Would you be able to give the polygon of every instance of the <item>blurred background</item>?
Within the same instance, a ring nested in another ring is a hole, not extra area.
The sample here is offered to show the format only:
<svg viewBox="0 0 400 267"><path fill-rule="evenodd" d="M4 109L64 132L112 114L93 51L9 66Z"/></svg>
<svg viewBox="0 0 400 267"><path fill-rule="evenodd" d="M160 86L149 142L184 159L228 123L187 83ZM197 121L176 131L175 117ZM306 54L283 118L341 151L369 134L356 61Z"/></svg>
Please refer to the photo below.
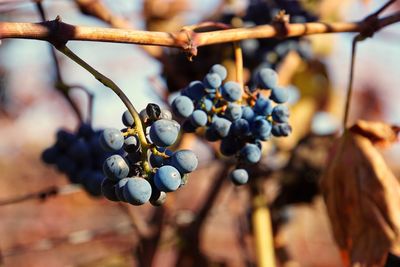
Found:
<svg viewBox="0 0 400 267"><path fill-rule="evenodd" d="M184 135L177 146L192 149L199 155L200 167L190 177L189 183L179 191L170 195L165 205L157 208L147 205L140 207L126 206L88 195L80 186L70 184L66 177L41 161L41 152L54 143L57 130L63 128L73 132L79 125L79 120L63 94L55 88L56 75L54 62L48 44L41 41L8 39L1 41L0 50L0 265L9 266L256 266L250 219L251 209L251 186L236 187L226 180L227 160L216 155L212 145L195 135ZM334 134L340 131L349 74L352 34L341 33L310 36L288 40L242 41L246 81L251 84L251 72L261 64L274 68L279 72L281 85L293 85L290 95L293 135L282 140L272 140L264 152L265 156L253 174L267 199L272 215L278 266L342 266L339 253L334 243L324 205L318 189L319 178L324 169ZM386 1L374 0L313 1L275 0L256 1L234 0L216 1L158 0L129 1L123 0L44 0L43 5L48 20L60 15L63 21L70 24L139 29L172 32L178 31L184 26L206 21L219 21L238 27L269 23L282 8L290 15L291 22L323 21L327 22L360 20L379 8ZM70 41L67 45L88 63L109 77L123 89L139 111L151 102L167 108L175 93L194 79L201 79L213 64L220 63L228 68L230 77L234 77L235 68L230 44L199 48L199 55L189 62L183 52L172 49L120 44ZM400 25L391 25L358 45L355 67L354 92L351 103L349 125L360 119L381 121L400 125L399 85L400 39ZM97 129L109 127L122 128L121 114L126 110L120 99L79 66L56 51L63 80L67 84L78 84L93 95L92 126ZM0 21L17 22L40 22L41 18L34 2L26 0L0 0ZM400 144L382 152L394 174L400 178ZM88 117L89 100L84 90L72 89L68 94L84 116ZM400 8L398 3L390 7L392 11Z"/></svg>

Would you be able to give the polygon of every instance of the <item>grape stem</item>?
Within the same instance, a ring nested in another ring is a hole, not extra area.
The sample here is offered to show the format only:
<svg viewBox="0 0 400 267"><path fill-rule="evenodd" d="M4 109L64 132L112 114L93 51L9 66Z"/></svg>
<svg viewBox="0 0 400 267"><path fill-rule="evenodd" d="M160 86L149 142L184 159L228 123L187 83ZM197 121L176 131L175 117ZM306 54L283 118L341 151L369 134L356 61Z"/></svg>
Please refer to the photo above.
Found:
<svg viewBox="0 0 400 267"><path fill-rule="evenodd" d="M143 127L141 120L137 111L129 99L123 91L110 79L96 70L73 52L68 47L64 46L58 47L56 45L56 49L71 59L90 73L99 81L104 85L112 90L120 99L123 102L133 118L135 123L134 128L138 136L142 149L142 155L144 155L142 160L142 164L145 172L148 173L150 172L150 168L146 157L149 146L146 139L144 132Z"/></svg>
<svg viewBox="0 0 400 267"><path fill-rule="evenodd" d="M233 43L235 59L236 78L237 84L238 82L240 86L243 93L244 88L243 71L243 59L242 50L239 42L235 42Z"/></svg>

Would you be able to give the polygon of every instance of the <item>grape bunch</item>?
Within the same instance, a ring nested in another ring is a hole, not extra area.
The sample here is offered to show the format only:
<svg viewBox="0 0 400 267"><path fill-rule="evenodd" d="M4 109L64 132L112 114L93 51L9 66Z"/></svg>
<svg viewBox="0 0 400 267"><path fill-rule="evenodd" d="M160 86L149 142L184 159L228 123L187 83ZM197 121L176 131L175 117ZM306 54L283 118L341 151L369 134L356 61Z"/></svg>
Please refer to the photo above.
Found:
<svg viewBox="0 0 400 267"><path fill-rule="evenodd" d="M237 185L244 184L249 180L248 174L244 167L250 164L254 164L260 161L261 157L262 141L267 141L272 136L279 137L288 136L291 132L291 127L288 123L289 115L288 107L284 103L288 101L289 96L287 90L277 85L278 75L274 70L267 68L259 69L256 74L257 86L250 89L242 90L241 85L234 81L227 81L223 83L227 76L227 71L224 66L217 64L212 66L209 72L202 81L194 81L189 84L172 103L172 110L175 116L183 120L182 127L186 132L194 132L199 128L203 128L205 138L212 142L220 140L220 153L226 156L236 156L238 160L237 168L230 173L231 180ZM265 96L269 92L269 97Z"/></svg>
<svg viewBox="0 0 400 267"><path fill-rule="evenodd" d="M133 117L129 111L125 111L122 116L122 122L127 128L120 130L113 128L109 128L104 130L100 137L100 145L105 151L117 153L105 159L103 166L103 172L106 177L102 184L102 192L105 197L112 201L121 201L129 203L133 205L141 205L149 201L153 205L158 206L164 203L166 198L166 193L175 191L180 187L186 184L189 173L195 170L198 164L197 156L190 150L179 150L174 152L167 148L175 143L178 137L180 130L180 126L176 121L172 120L172 114L168 110L162 109L156 104L148 104L146 108L140 112L140 120L145 129L145 141L141 140ZM123 156L117 152L121 149L125 150Z"/></svg>
<svg viewBox="0 0 400 267"><path fill-rule="evenodd" d="M56 166L59 171L67 175L71 183L77 184L81 184L88 193L93 196L101 196L101 184L104 178L102 171L102 166L105 159L111 155L111 153L106 152L100 148L99 138L101 134L102 130L94 130L89 124L83 123L78 128L76 133L61 129L56 133L56 142L50 147L44 150L42 154L42 159L45 163ZM122 153L122 151L117 151L117 153Z"/></svg>

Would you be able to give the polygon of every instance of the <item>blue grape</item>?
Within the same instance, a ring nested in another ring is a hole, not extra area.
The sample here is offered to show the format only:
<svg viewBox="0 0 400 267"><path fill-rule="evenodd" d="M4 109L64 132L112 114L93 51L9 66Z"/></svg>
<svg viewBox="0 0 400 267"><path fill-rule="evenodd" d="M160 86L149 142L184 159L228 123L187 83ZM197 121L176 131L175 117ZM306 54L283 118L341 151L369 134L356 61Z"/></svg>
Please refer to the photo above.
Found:
<svg viewBox="0 0 400 267"><path fill-rule="evenodd" d="M44 162L48 164L55 164L57 160L60 155L60 153L58 149L54 146L49 148L48 148L43 151L41 157Z"/></svg>
<svg viewBox="0 0 400 267"><path fill-rule="evenodd" d="M230 178L232 182L236 185L242 185L247 183L249 179L249 177L248 172L244 169L234 169L230 174Z"/></svg>
<svg viewBox="0 0 400 267"><path fill-rule="evenodd" d="M254 119L255 115L255 114L252 108L248 106L243 106L242 109L242 118L248 121L249 122L250 122Z"/></svg>
<svg viewBox="0 0 400 267"><path fill-rule="evenodd" d="M61 129L57 132L56 137L57 137L56 146L61 150L65 150L77 139L75 135L71 133L66 131L66 130Z"/></svg>
<svg viewBox="0 0 400 267"><path fill-rule="evenodd" d="M188 133L194 133L196 131L197 127L193 125L190 119L188 119L184 121L182 125L183 130Z"/></svg>
<svg viewBox="0 0 400 267"><path fill-rule="evenodd" d="M272 88L271 92L270 99L279 104L281 104L287 102L289 98L289 94L287 90L282 88L276 87L277 88Z"/></svg>
<svg viewBox="0 0 400 267"><path fill-rule="evenodd" d="M272 117L275 122L282 123L288 122L289 118L289 110L287 107L287 106L282 105L278 105L274 107L272 113Z"/></svg>
<svg viewBox="0 0 400 267"><path fill-rule="evenodd" d="M239 119L235 121L234 121L231 126L230 129L230 133L236 136L246 136L251 134L249 122L247 120L243 119Z"/></svg>
<svg viewBox="0 0 400 267"><path fill-rule="evenodd" d="M195 153L190 150L179 150L172 155L171 160L171 165L177 169L181 174L189 173L193 171L197 168L198 162L197 155L196 157Z"/></svg>
<svg viewBox="0 0 400 267"><path fill-rule="evenodd" d="M146 113L149 117L150 120L156 120L160 118L161 113L161 109L158 105L153 103L149 103L146 107Z"/></svg>
<svg viewBox="0 0 400 267"><path fill-rule="evenodd" d="M190 116L194 109L194 106L192 101L189 97L181 95L174 99L171 106L174 114L179 117L186 118Z"/></svg>
<svg viewBox="0 0 400 267"><path fill-rule="evenodd" d="M240 119L242 116L242 110L241 106L235 103L229 103L227 108L225 112L225 115L229 120L234 121Z"/></svg>
<svg viewBox="0 0 400 267"><path fill-rule="evenodd" d="M108 178L114 181L117 181L126 177L129 173L129 167L125 159L123 158L119 155L113 155L106 159L106 160L103 165L103 171L107 178Z"/></svg>
<svg viewBox="0 0 400 267"><path fill-rule="evenodd" d="M220 137L225 137L228 135L230 127L232 123L228 120L223 118L216 117L213 121L211 125L211 126Z"/></svg>
<svg viewBox="0 0 400 267"><path fill-rule="evenodd" d="M205 87L201 81L193 81L180 93L185 96L186 96L195 101L199 101L205 94Z"/></svg>
<svg viewBox="0 0 400 267"><path fill-rule="evenodd" d="M205 139L211 142L213 142L219 140L220 138L219 134L211 127L208 127L205 132Z"/></svg>
<svg viewBox="0 0 400 267"><path fill-rule="evenodd" d="M101 186L104 179L104 177L101 171L91 171L89 176L81 182L86 190L90 195L95 196L100 196L102 192L101 190Z"/></svg>
<svg viewBox="0 0 400 267"><path fill-rule="evenodd" d="M221 88L221 94L224 99L230 102L232 102L240 100L242 96L242 91L241 87L238 83L233 81L228 81L230 82L226 82Z"/></svg>
<svg viewBox="0 0 400 267"><path fill-rule="evenodd" d="M123 124L127 127L133 127L135 123L134 120L133 116L131 114L127 109L123 114L122 116L122 120Z"/></svg>
<svg viewBox="0 0 400 267"><path fill-rule="evenodd" d="M192 126L198 127L205 126L207 123L208 119L207 115L204 111L200 110L195 110L190 116L190 122L194 125Z"/></svg>
<svg viewBox="0 0 400 267"><path fill-rule="evenodd" d="M67 155L71 158L76 159L74 160L80 161L84 160L90 157L90 149L86 142L84 140L80 139L78 139L70 146L67 152Z"/></svg>
<svg viewBox="0 0 400 267"><path fill-rule="evenodd" d="M276 136L277 137L285 136L289 136L292 131L292 129L290 125L286 123L281 123L277 124L274 124L271 131L272 135Z"/></svg>
<svg viewBox="0 0 400 267"><path fill-rule="evenodd" d="M210 70L210 73L214 73L218 74L221 79L221 80L225 80L227 76L227 72L226 68L222 65L218 64L216 64L212 66Z"/></svg>
<svg viewBox="0 0 400 267"><path fill-rule="evenodd" d="M83 123L79 126L77 135L83 137L87 139L91 138L94 133L94 132L90 124L84 123Z"/></svg>
<svg viewBox="0 0 400 267"><path fill-rule="evenodd" d="M228 135L228 136L222 139L220 145L220 151L223 155L228 156L230 156L235 155L238 149L238 144L236 139L232 136Z"/></svg>
<svg viewBox="0 0 400 267"><path fill-rule="evenodd" d="M179 124L171 120L170 120L161 119L156 121L151 125L150 132L150 136L152 141L156 146L165 147L170 146L176 142L179 132Z"/></svg>
<svg viewBox="0 0 400 267"><path fill-rule="evenodd" d="M218 74L214 73L208 73L204 78L203 83L207 89L215 89L221 86L222 82L222 80L220 76Z"/></svg>
<svg viewBox="0 0 400 267"><path fill-rule="evenodd" d="M102 133L99 138L101 147L106 151L111 152L117 151L121 149L123 145L124 141L124 138L122 134L118 129L112 128L106 128Z"/></svg>
<svg viewBox="0 0 400 267"><path fill-rule="evenodd" d="M205 98L201 100L200 100L199 104L199 108L205 110L207 112L211 111L213 106L213 102L209 99Z"/></svg>
<svg viewBox="0 0 400 267"><path fill-rule="evenodd" d="M124 191L124 187L130 178L124 178L120 180L115 184L115 193L117 197L120 201L127 202L127 201L124 196L123 191Z"/></svg>
<svg viewBox="0 0 400 267"><path fill-rule="evenodd" d="M172 120L172 114L169 110L165 109L161 109L161 111L160 118L163 119Z"/></svg>
<svg viewBox="0 0 400 267"><path fill-rule="evenodd" d="M112 201L119 201L119 199L115 191L115 182L107 178L103 180L101 186L101 191L104 197Z"/></svg>
<svg viewBox="0 0 400 267"><path fill-rule="evenodd" d="M153 168L157 168L163 166L166 162L166 158L162 157L163 156L156 155L153 153L151 153L149 159L150 163ZM159 148L155 148L160 152L164 153L169 157L173 155L173 153L171 150L161 147L157 147Z"/></svg>
<svg viewBox="0 0 400 267"><path fill-rule="evenodd" d="M261 151L257 145L248 143L240 150L240 155L241 159L245 160L245 162L252 164L254 164L258 162L261 158Z"/></svg>
<svg viewBox="0 0 400 267"><path fill-rule="evenodd" d="M272 128L271 123L264 119L259 117L254 120L251 125L251 130L255 138L263 140L263 141L267 141L269 138L271 134L271 130Z"/></svg>
<svg viewBox="0 0 400 267"><path fill-rule="evenodd" d="M272 69L268 68L263 68L259 70L257 74L257 82L259 86L263 89L269 89L273 88L277 86L278 76L276 72Z"/></svg>
<svg viewBox="0 0 400 267"><path fill-rule="evenodd" d="M125 185L123 187L123 193L125 200L129 203L133 205L140 205L144 204L149 201L151 196L152 190L150 183L145 179L137 177L132 177L134 178L129 178Z"/></svg>
<svg viewBox="0 0 400 267"><path fill-rule="evenodd" d="M125 138L123 148L124 146L124 150L128 153L131 153L139 151L140 147L140 143L137 135L132 135L134 136L127 136L129 137Z"/></svg>
<svg viewBox="0 0 400 267"><path fill-rule="evenodd" d="M166 193L162 191L156 190L156 188L152 188L152 194L150 199L150 203L154 206L161 206L164 202L165 204L166 198Z"/></svg>
<svg viewBox="0 0 400 267"><path fill-rule="evenodd" d="M59 171L67 174L71 174L75 172L77 170L77 166L75 162L71 159L68 157L64 155L63 155L57 158L56 165Z"/></svg>
<svg viewBox="0 0 400 267"><path fill-rule="evenodd" d="M273 109L272 102L260 94L259 94L253 109L255 113L260 115L267 116L271 114Z"/></svg>
<svg viewBox="0 0 400 267"><path fill-rule="evenodd" d="M174 167L169 165L166 165L159 168L154 176L154 182L158 189L162 191L169 192L176 191L174 190L178 189L181 183L181 176L178 170Z"/></svg>

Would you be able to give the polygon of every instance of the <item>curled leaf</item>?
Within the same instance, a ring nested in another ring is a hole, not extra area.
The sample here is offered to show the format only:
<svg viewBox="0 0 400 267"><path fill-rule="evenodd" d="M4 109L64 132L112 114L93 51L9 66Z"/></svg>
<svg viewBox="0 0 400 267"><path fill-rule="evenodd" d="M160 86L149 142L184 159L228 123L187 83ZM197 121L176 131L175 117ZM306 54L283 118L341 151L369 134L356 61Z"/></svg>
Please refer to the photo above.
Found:
<svg viewBox="0 0 400 267"><path fill-rule="evenodd" d="M352 265L363 267L383 266L389 251L399 251L400 247L400 184L386 164L383 158L375 147L376 144L388 144L396 140L397 132L396 128L382 123L373 123L361 121L344 133L342 137L334 144L331 159L321 181L321 189L323 193L332 227L335 240L344 254L347 255Z"/></svg>

